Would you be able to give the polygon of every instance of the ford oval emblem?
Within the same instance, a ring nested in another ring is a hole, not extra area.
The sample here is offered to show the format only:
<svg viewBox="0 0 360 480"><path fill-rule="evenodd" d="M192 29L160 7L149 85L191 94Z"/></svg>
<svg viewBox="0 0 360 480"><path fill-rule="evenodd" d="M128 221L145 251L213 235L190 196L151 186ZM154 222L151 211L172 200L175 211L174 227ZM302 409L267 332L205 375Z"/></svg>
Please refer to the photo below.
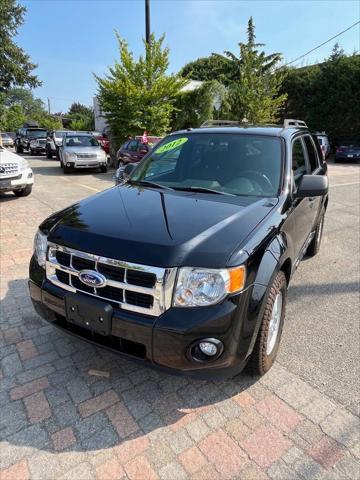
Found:
<svg viewBox="0 0 360 480"><path fill-rule="evenodd" d="M105 286L106 282L106 278L98 272L90 270L83 270L79 272L79 278L85 285L96 288L100 288Z"/></svg>

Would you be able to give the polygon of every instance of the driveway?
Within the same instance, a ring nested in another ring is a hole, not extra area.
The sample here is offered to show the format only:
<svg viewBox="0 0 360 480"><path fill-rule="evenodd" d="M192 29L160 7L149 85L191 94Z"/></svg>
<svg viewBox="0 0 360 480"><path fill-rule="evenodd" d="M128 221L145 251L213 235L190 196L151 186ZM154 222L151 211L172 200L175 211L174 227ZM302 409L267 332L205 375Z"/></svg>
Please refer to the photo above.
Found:
<svg viewBox="0 0 360 480"><path fill-rule="evenodd" d="M112 172L105 174L86 172L64 175L55 160L47 160L43 157L28 157L36 177L33 192L28 198L17 198L11 194L0 196L1 230L0 246L1 280L0 461L0 480L32 479L167 480L184 479L209 480L233 478L244 480L280 479L358 479L360 454L358 406L359 386L359 165L330 165L330 199L321 251L315 259L302 261L290 287L286 323L277 363L266 376L259 380L244 373L233 379L220 382L199 381L167 375L126 360L60 332L39 318L33 309L27 290L28 265L32 250L32 241L38 225L49 214L85 197L112 186ZM109 378L91 374L90 369L107 373Z"/></svg>

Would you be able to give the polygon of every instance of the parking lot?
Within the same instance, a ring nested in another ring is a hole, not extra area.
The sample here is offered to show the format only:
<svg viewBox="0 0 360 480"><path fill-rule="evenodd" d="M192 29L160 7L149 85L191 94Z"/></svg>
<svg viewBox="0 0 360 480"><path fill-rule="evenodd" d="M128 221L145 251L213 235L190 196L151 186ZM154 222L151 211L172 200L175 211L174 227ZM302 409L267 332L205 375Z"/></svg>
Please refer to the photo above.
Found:
<svg viewBox="0 0 360 480"><path fill-rule="evenodd" d="M57 161L23 155L30 161L35 177L33 192L28 198L17 198L11 194L1 195L1 329L0 333L1 351L0 479L128 479L132 480L221 479L357 479L359 475L360 444L359 439L359 243L360 165L329 163L330 197L321 252L316 257L302 262L290 285L287 315L278 360L270 372L259 381L245 373L227 381L208 382L167 375L124 359L58 331L39 318L33 309L27 290L28 265L32 252L32 242L39 223L53 212L113 185L113 170L106 173L82 172L64 175ZM90 369L110 372L110 378L89 375Z"/></svg>

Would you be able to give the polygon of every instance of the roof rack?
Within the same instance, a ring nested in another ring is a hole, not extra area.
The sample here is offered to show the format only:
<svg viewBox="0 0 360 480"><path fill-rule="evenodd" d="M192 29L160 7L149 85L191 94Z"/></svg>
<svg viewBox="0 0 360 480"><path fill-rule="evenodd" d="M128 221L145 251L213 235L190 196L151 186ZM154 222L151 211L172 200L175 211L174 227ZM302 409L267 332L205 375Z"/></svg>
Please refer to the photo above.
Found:
<svg viewBox="0 0 360 480"><path fill-rule="evenodd" d="M224 120L206 120L202 125L201 123L200 128L213 127L235 126L243 125L242 124L242 123L238 121Z"/></svg>
<svg viewBox="0 0 360 480"><path fill-rule="evenodd" d="M283 127L286 128L300 127L301 128L308 128L307 124L304 121L296 119L284 119Z"/></svg>

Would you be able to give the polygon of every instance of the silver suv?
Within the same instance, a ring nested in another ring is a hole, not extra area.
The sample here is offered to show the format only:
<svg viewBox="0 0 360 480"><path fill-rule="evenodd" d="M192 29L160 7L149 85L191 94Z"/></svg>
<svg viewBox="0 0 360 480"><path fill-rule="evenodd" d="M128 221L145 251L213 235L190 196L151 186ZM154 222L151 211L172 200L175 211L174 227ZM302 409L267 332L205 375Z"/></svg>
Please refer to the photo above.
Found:
<svg viewBox="0 0 360 480"><path fill-rule="evenodd" d="M85 168L100 168L101 172L107 172L107 157L105 152L95 137L84 132L70 132L65 134L61 145L58 152L61 165L65 173L71 173L74 169Z"/></svg>

